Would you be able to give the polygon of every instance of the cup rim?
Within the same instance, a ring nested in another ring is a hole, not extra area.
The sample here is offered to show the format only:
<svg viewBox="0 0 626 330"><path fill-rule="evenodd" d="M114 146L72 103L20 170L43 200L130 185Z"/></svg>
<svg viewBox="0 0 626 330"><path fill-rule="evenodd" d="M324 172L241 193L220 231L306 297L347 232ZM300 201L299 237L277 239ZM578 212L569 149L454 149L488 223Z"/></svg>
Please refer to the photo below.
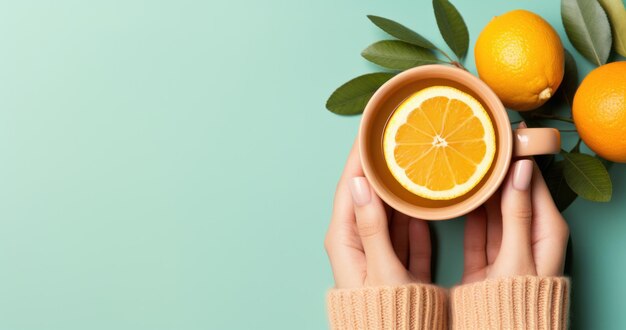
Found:
<svg viewBox="0 0 626 330"><path fill-rule="evenodd" d="M445 220L455 218L467 214L485 203L497 190L506 176L510 164L513 151L513 136L508 115L502 103L493 90L477 77L462 69L441 65L434 64L413 68L400 73L389 80L376 91L365 107L359 128L359 152L364 173L374 190L382 200L395 209L412 217L428 220ZM497 129L497 150L496 157L493 162L494 167L482 187L471 196L464 200L452 205L435 208L430 208L412 204L393 194L385 185L372 166L370 150L366 146L368 129L378 106L389 96L408 83L419 80L426 75L431 79L446 79L462 85L476 94L488 108Z"/></svg>

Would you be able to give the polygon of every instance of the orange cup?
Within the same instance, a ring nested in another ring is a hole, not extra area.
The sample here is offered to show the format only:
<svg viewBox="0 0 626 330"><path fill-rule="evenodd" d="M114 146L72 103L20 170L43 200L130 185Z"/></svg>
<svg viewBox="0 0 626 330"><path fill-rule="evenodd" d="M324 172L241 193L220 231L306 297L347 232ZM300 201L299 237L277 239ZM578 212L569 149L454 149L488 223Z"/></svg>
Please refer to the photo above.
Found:
<svg viewBox="0 0 626 330"><path fill-rule="evenodd" d="M359 143L360 155L364 172L377 194L389 205L399 211L416 218L430 220L441 220L454 218L468 213L480 206L496 192L506 175L513 157L521 157L560 152L560 135L557 129L549 128L518 128L513 133L506 110L494 92L478 78L464 70L442 65L427 65L404 71L388 81L372 96L364 111L359 130ZM424 88L436 85L451 86L472 95L480 102L488 113L493 124L496 136L496 154L490 169L478 185L465 195L449 200L431 200L412 194L397 182L387 167L383 153L383 134L388 119L399 104L410 95Z"/></svg>

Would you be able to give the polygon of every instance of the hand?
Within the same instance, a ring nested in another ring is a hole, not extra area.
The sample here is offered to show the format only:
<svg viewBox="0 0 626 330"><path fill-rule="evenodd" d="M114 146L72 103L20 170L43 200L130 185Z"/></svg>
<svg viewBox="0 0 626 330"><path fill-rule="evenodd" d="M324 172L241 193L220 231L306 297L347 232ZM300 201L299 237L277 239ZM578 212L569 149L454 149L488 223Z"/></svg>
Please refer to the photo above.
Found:
<svg viewBox="0 0 626 330"><path fill-rule="evenodd" d="M358 143L355 143L351 151L343 173L336 190L332 217L325 241L325 245L332 267L336 288L357 288L366 286L399 285L415 282L430 283L431 244L428 224L424 221L411 218L386 206L371 188L363 173L358 152Z"/></svg>
<svg viewBox="0 0 626 330"><path fill-rule="evenodd" d="M495 195L483 206L468 215L465 228L464 249L464 271L462 283L469 283L489 278L523 275L558 276L563 275L563 266L569 233L568 226L555 205L540 171L532 159L525 159L514 162L499 193Z"/></svg>

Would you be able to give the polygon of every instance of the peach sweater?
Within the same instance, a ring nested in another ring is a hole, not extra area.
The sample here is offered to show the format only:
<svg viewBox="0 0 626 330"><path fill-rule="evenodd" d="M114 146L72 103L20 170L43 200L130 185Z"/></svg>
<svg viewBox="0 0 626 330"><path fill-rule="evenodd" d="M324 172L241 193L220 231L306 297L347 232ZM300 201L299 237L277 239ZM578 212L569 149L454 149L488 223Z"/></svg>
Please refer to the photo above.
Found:
<svg viewBox="0 0 626 330"><path fill-rule="evenodd" d="M436 286L427 284L410 284L393 287L373 287L357 289L332 289L326 298L331 329L447 329L450 322L453 329L566 329L568 317L569 281L563 277L518 276L478 282L454 287L450 291L451 310L447 311L448 299L446 290Z"/></svg>

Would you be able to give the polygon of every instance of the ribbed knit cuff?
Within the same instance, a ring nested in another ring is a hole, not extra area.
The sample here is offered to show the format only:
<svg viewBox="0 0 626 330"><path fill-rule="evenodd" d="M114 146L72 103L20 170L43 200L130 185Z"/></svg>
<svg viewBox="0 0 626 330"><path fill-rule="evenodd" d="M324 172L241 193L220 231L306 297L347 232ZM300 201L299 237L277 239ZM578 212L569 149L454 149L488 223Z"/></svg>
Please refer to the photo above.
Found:
<svg viewBox="0 0 626 330"><path fill-rule="evenodd" d="M327 298L328 313L331 329L441 329L447 328L447 318L446 295L445 290L434 285L422 284L408 284L394 287L371 287L356 289L334 289L329 292Z"/></svg>
<svg viewBox="0 0 626 330"><path fill-rule="evenodd" d="M568 320L569 282L567 278L557 277L520 276L516 277L488 280L459 286L451 289L452 316L451 320L453 329L566 329Z"/></svg>

